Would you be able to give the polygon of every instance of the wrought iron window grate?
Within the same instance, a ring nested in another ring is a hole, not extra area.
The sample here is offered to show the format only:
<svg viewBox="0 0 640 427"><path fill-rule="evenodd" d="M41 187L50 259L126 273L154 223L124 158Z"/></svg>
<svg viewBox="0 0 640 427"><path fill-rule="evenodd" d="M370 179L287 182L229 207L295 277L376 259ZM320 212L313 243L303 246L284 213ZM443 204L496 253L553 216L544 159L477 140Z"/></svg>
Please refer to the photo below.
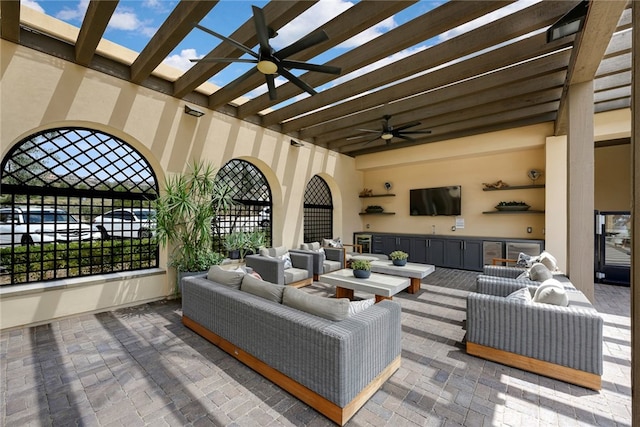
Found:
<svg viewBox="0 0 640 427"><path fill-rule="evenodd" d="M308 182L305 190L304 201L304 242L321 242L323 238L331 239L333 236L333 208L331 192L329 187L325 180L316 175Z"/></svg>

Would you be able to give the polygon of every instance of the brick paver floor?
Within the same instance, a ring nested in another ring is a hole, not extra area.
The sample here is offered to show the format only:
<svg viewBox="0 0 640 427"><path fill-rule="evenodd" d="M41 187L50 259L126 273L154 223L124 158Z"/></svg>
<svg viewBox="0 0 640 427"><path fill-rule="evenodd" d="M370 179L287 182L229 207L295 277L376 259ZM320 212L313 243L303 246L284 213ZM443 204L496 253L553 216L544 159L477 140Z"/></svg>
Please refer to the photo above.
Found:
<svg viewBox="0 0 640 427"><path fill-rule="evenodd" d="M93 315L76 316L45 325L3 331L0 335L1 414L0 426L164 426L267 426L332 426L327 419L183 326L179 301L168 301ZM596 392L466 355L463 344L466 295L472 289L476 273L454 270L439 269L423 280L421 291L413 295L402 293L393 298L402 305L403 341L402 366L348 423L353 426L512 426L601 426L631 426L629 288L596 284L596 306L605 318L603 390ZM331 287L316 282L306 291L321 294L331 293Z"/></svg>

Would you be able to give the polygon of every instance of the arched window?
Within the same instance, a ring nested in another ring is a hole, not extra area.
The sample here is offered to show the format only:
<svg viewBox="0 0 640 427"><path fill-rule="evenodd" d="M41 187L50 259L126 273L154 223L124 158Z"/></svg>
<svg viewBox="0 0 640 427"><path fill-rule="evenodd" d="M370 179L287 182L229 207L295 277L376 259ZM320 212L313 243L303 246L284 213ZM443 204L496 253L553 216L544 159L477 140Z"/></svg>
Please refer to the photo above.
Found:
<svg viewBox="0 0 640 427"><path fill-rule="evenodd" d="M306 186L304 198L304 242L312 242L316 241L321 242L323 238L331 239L333 236L333 208L331 192L326 181L317 175L315 175Z"/></svg>
<svg viewBox="0 0 640 427"><path fill-rule="evenodd" d="M213 240L220 243L224 241L224 236L235 231L252 231L257 229L265 231L267 247L272 245L272 200L271 190L264 174L252 164L244 160L234 159L225 164L218 172L216 179L229 186L232 190L232 198L237 203L223 218L219 218L215 225L218 238ZM224 253L223 247L213 248Z"/></svg>
<svg viewBox="0 0 640 427"><path fill-rule="evenodd" d="M13 147L2 161L0 171L1 194L0 199L0 285L24 283L158 267L158 248L150 237L153 224L152 201L158 197L157 181L154 172L142 155L122 140L99 131L83 128L57 128L31 135Z"/></svg>

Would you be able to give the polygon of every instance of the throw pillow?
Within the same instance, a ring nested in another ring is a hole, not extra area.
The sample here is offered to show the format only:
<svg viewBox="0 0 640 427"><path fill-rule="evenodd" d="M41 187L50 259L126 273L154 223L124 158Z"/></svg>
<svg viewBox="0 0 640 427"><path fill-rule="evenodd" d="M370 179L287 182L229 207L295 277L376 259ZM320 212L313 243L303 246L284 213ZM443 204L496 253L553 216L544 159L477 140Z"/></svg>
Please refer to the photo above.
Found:
<svg viewBox="0 0 640 427"><path fill-rule="evenodd" d="M372 298L370 299L366 299L358 301L351 301L350 303L348 312L349 316L352 316L370 307L375 304L375 300L376 299Z"/></svg>
<svg viewBox="0 0 640 427"><path fill-rule="evenodd" d="M211 266L207 275L208 280L230 287L234 289L240 289L240 286L245 275L245 271L238 271L232 270L230 271L222 269L219 265Z"/></svg>
<svg viewBox="0 0 640 427"><path fill-rule="evenodd" d="M348 298L328 298L309 294L297 288L285 286L282 303L288 306L329 320L340 321L348 318L349 312L350 302Z"/></svg>
<svg viewBox="0 0 640 427"><path fill-rule="evenodd" d="M292 268L292 263L289 251L280 257L278 257L284 261L284 270Z"/></svg>
<svg viewBox="0 0 640 427"><path fill-rule="evenodd" d="M544 264L540 263L536 263L530 268L529 273L530 279L534 281L543 282L546 280L551 279L553 276L551 272Z"/></svg>
<svg viewBox="0 0 640 427"><path fill-rule="evenodd" d="M275 284L261 280L247 273L243 278L240 290L266 299L278 303L282 303L283 294L285 286Z"/></svg>
<svg viewBox="0 0 640 427"><path fill-rule="evenodd" d="M529 268L538 260L538 256L534 256L523 253L519 253L518 258L516 264L516 266Z"/></svg>
<svg viewBox="0 0 640 427"><path fill-rule="evenodd" d="M563 287L556 279L550 279L543 282L537 289L533 298L533 302L549 304L561 306L568 306L568 296L565 289Z"/></svg>
<svg viewBox="0 0 640 427"><path fill-rule="evenodd" d="M526 270L521 273L521 274L516 277L516 279L530 279L529 275L529 271L527 270Z"/></svg>
<svg viewBox="0 0 640 427"><path fill-rule="evenodd" d="M325 246L337 248L342 248L343 246L342 242L340 237L332 239L323 239L323 246Z"/></svg>
<svg viewBox="0 0 640 427"><path fill-rule="evenodd" d="M522 288L518 290L513 292L506 297L507 300L512 300L521 301L525 303L530 303L532 300L531 294L528 288Z"/></svg>
<svg viewBox="0 0 640 427"><path fill-rule="evenodd" d="M556 258L549 253L545 251L544 251L540 254L539 258L539 262L545 265L549 270L549 271L553 272L557 270L557 262Z"/></svg>

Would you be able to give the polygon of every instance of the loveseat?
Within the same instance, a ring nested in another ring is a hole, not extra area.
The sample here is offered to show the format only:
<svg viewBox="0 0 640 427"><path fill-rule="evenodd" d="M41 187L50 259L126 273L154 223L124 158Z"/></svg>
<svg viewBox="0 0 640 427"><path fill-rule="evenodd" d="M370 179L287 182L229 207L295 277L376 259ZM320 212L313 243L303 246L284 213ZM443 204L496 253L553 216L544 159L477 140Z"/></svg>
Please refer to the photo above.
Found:
<svg viewBox="0 0 640 427"><path fill-rule="evenodd" d="M485 269L485 273L500 271L500 276L478 275L476 292L469 294L467 300L466 345L468 353L490 360L596 390L601 389L601 377L603 369L603 319L582 292L578 291L564 274L556 272L543 282L523 278L513 278L516 273L522 274L524 269L517 271L511 267Z"/></svg>
<svg viewBox="0 0 640 427"><path fill-rule="evenodd" d="M232 281L209 276L217 281L209 280L205 275L182 279L183 323L191 329L341 426L347 422L400 366L401 338L401 312L399 304L391 301L383 301L345 318L343 309L357 303L345 299L323 298L293 287L268 284L249 275L238 273L239 280ZM332 307L337 305L342 320L330 320L315 314L326 303ZM305 307L310 313L294 307Z"/></svg>

